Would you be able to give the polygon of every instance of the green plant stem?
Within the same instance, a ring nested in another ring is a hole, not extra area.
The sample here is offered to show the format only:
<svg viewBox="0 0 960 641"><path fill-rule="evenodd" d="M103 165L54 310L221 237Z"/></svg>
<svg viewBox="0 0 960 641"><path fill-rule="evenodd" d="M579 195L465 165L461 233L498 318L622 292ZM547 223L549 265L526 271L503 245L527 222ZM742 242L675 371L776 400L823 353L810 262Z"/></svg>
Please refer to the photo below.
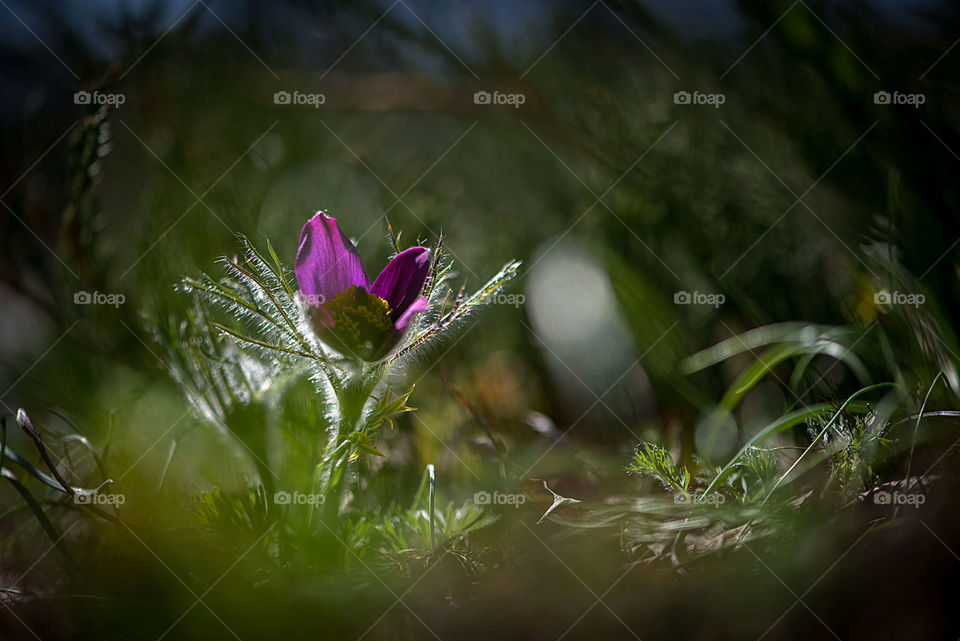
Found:
<svg viewBox="0 0 960 641"><path fill-rule="evenodd" d="M366 427L366 408L371 395L381 380L384 370L379 365L367 366L358 363L350 376L334 385L338 406L338 419L336 423L336 432L331 431L322 461L321 490L324 496L320 519L323 537L331 549L337 547L335 529L340 516L340 507L349 489L350 477L349 470L354 450L350 437L357 432L363 432Z"/></svg>

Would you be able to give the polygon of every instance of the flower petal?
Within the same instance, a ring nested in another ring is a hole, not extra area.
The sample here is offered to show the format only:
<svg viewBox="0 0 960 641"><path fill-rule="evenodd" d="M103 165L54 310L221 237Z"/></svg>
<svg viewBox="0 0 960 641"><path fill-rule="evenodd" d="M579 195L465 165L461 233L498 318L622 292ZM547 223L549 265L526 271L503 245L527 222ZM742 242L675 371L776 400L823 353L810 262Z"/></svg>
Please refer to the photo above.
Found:
<svg viewBox="0 0 960 641"><path fill-rule="evenodd" d="M303 226L301 233L295 265L295 274L301 293L312 306L320 305L352 286L369 287L369 282L363 268L359 254L354 246L337 225L336 219L319 212Z"/></svg>
<svg viewBox="0 0 960 641"><path fill-rule="evenodd" d="M420 297L413 301L397 319L394 326L397 331L402 333L406 328L414 314L426 310L429 306L426 298Z"/></svg>
<svg viewBox="0 0 960 641"><path fill-rule="evenodd" d="M429 271L429 249L422 247L413 247L400 253L392 259L378 276L371 288L371 293L387 301L390 306L393 318L397 321L418 298Z"/></svg>

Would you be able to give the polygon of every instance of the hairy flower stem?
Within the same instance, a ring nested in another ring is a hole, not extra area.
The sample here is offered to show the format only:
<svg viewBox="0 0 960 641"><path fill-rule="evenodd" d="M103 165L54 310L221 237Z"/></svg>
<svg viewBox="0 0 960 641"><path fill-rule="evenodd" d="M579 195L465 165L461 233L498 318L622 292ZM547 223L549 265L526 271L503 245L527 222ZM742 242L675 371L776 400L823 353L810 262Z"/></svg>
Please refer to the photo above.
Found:
<svg viewBox="0 0 960 641"><path fill-rule="evenodd" d="M367 409L368 401L382 378L383 368L378 366L368 367L359 363L340 384L334 386L338 408L338 417L334 427L336 431L331 430L321 466L320 485L325 498L321 508L321 534L332 550L339 546L335 534L341 504L350 488L351 477L350 468L355 458L354 436L366 430Z"/></svg>

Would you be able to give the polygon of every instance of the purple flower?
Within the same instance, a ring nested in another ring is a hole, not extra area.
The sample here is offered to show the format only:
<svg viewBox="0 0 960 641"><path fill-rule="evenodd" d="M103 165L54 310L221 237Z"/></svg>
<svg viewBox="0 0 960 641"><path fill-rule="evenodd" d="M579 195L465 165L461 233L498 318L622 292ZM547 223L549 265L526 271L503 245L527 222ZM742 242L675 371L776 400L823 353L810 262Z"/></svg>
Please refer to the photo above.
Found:
<svg viewBox="0 0 960 641"><path fill-rule="evenodd" d="M427 300L419 295L429 272L429 249L422 247L415 247L399 252L370 285L357 250L340 229L335 219L319 212L303 226L295 266L295 275L315 332L326 343L344 355L368 361L381 360L397 345L413 316L427 308Z"/></svg>

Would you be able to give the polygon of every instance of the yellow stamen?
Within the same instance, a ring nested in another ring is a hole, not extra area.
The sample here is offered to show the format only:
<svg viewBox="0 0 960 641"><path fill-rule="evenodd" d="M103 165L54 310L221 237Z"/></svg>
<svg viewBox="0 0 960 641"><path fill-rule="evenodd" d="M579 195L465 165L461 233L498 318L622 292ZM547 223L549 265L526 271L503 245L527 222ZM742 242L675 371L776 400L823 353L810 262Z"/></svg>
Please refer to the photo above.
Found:
<svg viewBox="0 0 960 641"><path fill-rule="evenodd" d="M325 307L329 312L334 323L333 332L351 352L360 355L380 345L389 332L393 330L394 324L390 317L391 310L388 302L356 286L352 286L326 303Z"/></svg>

